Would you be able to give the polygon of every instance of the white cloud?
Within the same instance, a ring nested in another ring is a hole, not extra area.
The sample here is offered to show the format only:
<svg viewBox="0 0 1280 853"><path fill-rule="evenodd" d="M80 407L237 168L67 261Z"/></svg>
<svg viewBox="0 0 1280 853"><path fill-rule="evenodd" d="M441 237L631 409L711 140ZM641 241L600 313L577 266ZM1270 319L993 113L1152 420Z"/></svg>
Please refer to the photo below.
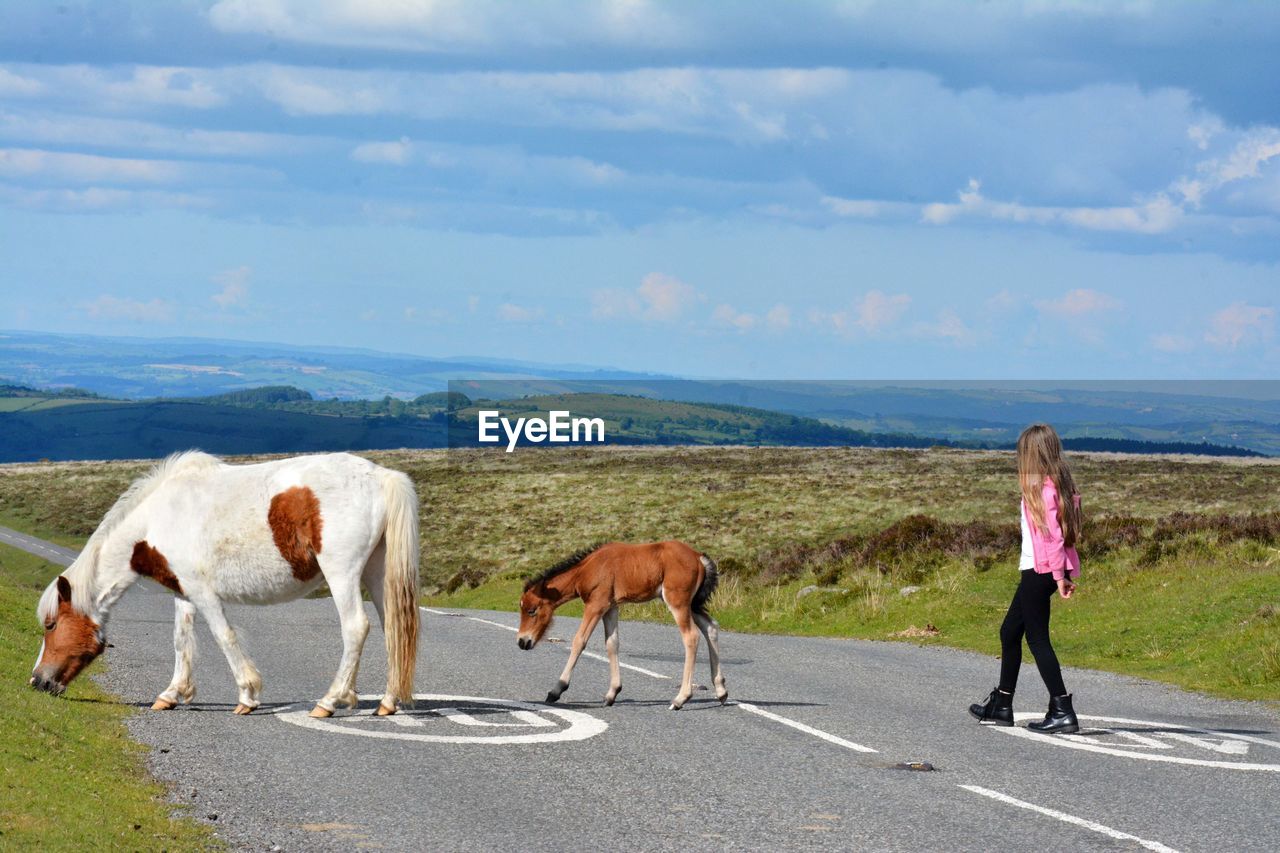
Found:
<svg viewBox="0 0 1280 853"><path fill-rule="evenodd" d="M1057 299L1036 301L1036 307L1043 313L1060 318L1083 318L1107 313L1120 308L1122 303L1110 295L1089 288L1080 288L1069 291Z"/></svg>
<svg viewBox="0 0 1280 853"><path fill-rule="evenodd" d="M694 288L672 276L657 272L652 272L645 276L636 292L644 304L644 316L648 319L671 321L678 319L681 315L698 297Z"/></svg>
<svg viewBox="0 0 1280 853"><path fill-rule="evenodd" d="M855 324L868 333L877 333L896 322L904 314L911 302L911 297L905 294L888 295L878 290L872 290L865 295L857 308Z"/></svg>
<svg viewBox="0 0 1280 853"><path fill-rule="evenodd" d="M27 178L38 177L50 180L81 183L100 182L131 183L169 183L177 181L182 175L181 165L168 161L116 158L85 154L9 148L0 150L0 176L11 178Z"/></svg>
<svg viewBox="0 0 1280 853"><path fill-rule="evenodd" d="M1036 225L1066 225L1093 230L1154 234L1167 232L1180 223L1183 209L1162 192L1129 206L1083 207L1037 206L991 200L982 195L980 181L971 178L966 188L958 193L959 201L954 203L934 202L921 207L921 222L942 226L961 218L975 218Z"/></svg>
<svg viewBox="0 0 1280 853"><path fill-rule="evenodd" d="M792 323L792 317L790 308L786 305L780 303L773 306L765 315L765 322L767 327L774 331L783 331L789 329Z"/></svg>
<svg viewBox="0 0 1280 853"><path fill-rule="evenodd" d="M91 140L95 147L124 148L169 152L189 155L252 156L287 153L296 154L327 143L307 136L240 131L217 131L194 128L176 128L144 121L51 113L24 113L0 111L0 137L31 142L77 146Z"/></svg>
<svg viewBox="0 0 1280 853"><path fill-rule="evenodd" d="M350 156L353 160L369 163L379 163L393 165L405 165L409 161L413 147L410 139L406 136L402 136L399 140L390 142L371 142L362 144L353 149Z"/></svg>
<svg viewBox="0 0 1280 853"><path fill-rule="evenodd" d="M1275 323L1275 308L1268 306L1254 306L1239 300L1211 316L1209 328L1204 337L1205 341L1216 347L1227 349L1235 349L1242 345L1262 340L1269 340L1273 335Z"/></svg>
<svg viewBox="0 0 1280 853"><path fill-rule="evenodd" d="M831 312L824 312L816 309L809 312L809 319L812 324L829 330L844 337L854 337L860 333L872 336L882 335L905 314L912 301L909 295L900 293L889 295L879 290L870 290L851 309Z"/></svg>
<svg viewBox="0 0 1280 853"><path fill-rule="evenodd" d="M508 302L500 304L497 308L497 316L502 322L517 323L529 323L541 319L545 311L539 307L530 307Z"/></svg>
<svg viewBox="0 0 1280 853"><path fill-rule="evenodd" d="M913 329L916 336L924 339L948 341L957 346L970 346L977 342L978 336L952 309L942 309L933 322L918 323Z"/></svg>
<svg viewBox="0 0 1280 853"><path fill-rule="evenodd" d="M94 319L113 320L120 320L137 323L169 323L174 317L174 308L171 302L157 298L145 302L103 294L93 301L81 304L81 308Z"/></svg>
<svg viewBox="0 0 1280 853"><path fill-rule="evenodd" d="M673 322L679 319L689 307L703 297L693 287L674 277L660 272L652 272L645 276L636 290L604 289L591 293L592 315L599 319L635 318L648 321Z"/></svg>
<svg viewBox="0 0 1280 853"><path fill-rule="evenodd" d="M752 314L738 311L728 304L720 304L712 312L712 322L716 325L735 329L741 333L749 332L759 324L759 318Z"/></svg>
<svg viewBox="0 0 1280 853"><path fill-rule="evenodd" d="M40 81L20 76L0 67L0 97L34 97L44 93L46 87Z"/></svg>
<svg viewBox="0 0 1280 853"><path fill-rule="evenodd" d="M248 302L249 282L252 276L252 268L246 265L220 272L211 277L215 283L221 285L222 289L211 297L212 301L224 310L234 307L244 306Z"/></svg>

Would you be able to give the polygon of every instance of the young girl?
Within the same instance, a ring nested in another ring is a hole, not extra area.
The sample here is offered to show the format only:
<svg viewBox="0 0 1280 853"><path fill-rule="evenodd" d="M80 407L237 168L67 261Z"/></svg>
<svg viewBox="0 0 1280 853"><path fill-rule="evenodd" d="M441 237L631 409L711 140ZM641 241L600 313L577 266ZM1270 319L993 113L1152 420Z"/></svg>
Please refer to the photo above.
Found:
<svg viewBox="0 0 1280 853"><path fill-rule="evenodd" d="M1022 640L1024 635L1051 698L1045 720L1028 724L1030 729L1046 733L1075 733L1080 729L1049 635L1050 603L1055 590L1064 600L1071 597L1076 587L1072 579L1079 576L1079 559L1075 547L1081 524L1080 498L1067 465L1063 459L1060 438L1048 424L1034 424L1023 431L1016 444L1022 500L1022 528L1021 579L1000 631L1002 650L1000 683L983 702L970 705L970 713L983 723L1005 726L1013 726L1012 700L1022 660Z"/></svg>

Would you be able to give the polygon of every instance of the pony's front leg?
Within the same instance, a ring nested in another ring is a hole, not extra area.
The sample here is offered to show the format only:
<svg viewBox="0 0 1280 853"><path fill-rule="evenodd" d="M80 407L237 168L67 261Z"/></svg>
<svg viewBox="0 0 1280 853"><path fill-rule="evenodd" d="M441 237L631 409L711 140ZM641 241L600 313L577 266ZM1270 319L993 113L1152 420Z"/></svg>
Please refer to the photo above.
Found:
<svg viewBox="0 0 1280 853"><path fill-rule="evenodd" d="M342 705L354 708L358 703L358 697L354 689L362 650L370 625L360 593L358 577L350 581L335 577L330 580L330 587L334 602L338 610L343 640L343 652L338 670L325 696L320 699L310 713L311 717L323 718L332 716L337 706Z"/></svg>
<svg viewBox="0 0 1280 853"><path fill-rule="evenodd" d="M716 698L723 704L727 703L728 693L725 678L721 669L720 654L718 643L718 625L714 619L708 615L694 612L693 617L698 627L707 640L709 652L710 666Z"/></svg>
<svg viewBox="0 0 1280 853"><path fill-rule="evenodd" d="M670 706L670 710L679 710L692 695L692 679L698 642L698 632L694 625L688 606L678 609L670 607L680 632L685 650L685 659L681 689Z"/></svg>
<svg viewBox="0 0 1280 853"><path fill-rule="evenodd" d="M249 714L260 705L261 677L253 663L240 647L235 631L227 622L221 602L215 598L197 604L226 658L238 688L238 705L233 712L240 715Z"/></svg>
<svg viewBox="0 0 1280 853"><path fill-rule="evenodd" d="M194 626L196 611L194 604L183 598L175 598L175 614L174 637L175 663L172 679L167 688L161 692L152 707L153 710L170 710L180 702L190 703L196 694L192 673L195 651Z"/></svg>
<svg viewBox="0 0 1280 853"><path fill-rule="evenodd" d="M584 649L591 634L594 630L603 613L603 608L588 606L584 613L580 626L574 637L569 658L557 684L548 694L546 698L546 703L553 703L557 701L568 687L572 673L577 661Z"/></svg>
<svg viewBox="0 0 1280 853"><path fill-rule="evenodd" d="M616 604L603 615L606 648L610 670L610 686L605 698L605 706L612 706L622 688L619 662L618 658L619 642L618 630L619 624L619 612Z"/></svg>

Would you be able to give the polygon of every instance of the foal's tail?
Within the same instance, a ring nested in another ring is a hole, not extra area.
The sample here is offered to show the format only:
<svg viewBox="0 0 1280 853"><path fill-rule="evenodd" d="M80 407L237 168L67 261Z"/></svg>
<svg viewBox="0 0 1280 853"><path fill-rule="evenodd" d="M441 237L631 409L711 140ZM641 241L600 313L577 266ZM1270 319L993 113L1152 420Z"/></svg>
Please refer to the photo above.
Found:
<svg viewBox="0 0 1280 853"><path fill-rule="evenodd" d="M707 606L718 584L717 566L714 560L704 554L699 554L699 560L704 570L704 578L695 593L691 605L693 612L705 616L710 616Z"/></svg>
<svg viewBox="0 0 1280 853"><path fill-rule="evenodd" d="M383 470L382 475L383 493L386 507L384 597L384 629L387 652L388 678L387 692L405 706L412 707L414 699L414 684L420 616L418 606L419 576L419 531L418 498L412 482L405 473Z"/></svg>

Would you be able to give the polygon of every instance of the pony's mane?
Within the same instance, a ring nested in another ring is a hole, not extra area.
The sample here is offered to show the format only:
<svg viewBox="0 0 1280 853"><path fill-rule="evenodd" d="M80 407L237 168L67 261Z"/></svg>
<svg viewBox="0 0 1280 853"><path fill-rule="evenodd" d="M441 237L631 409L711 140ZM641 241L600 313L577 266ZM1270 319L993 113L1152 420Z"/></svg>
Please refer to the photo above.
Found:
<svg viewBox="0 0 1280 853"><path fill-rule="evenodd" d="M106 537L124 521L127 516L168 479L176 474L213 467L220 464L217 458L201 451L191 450L171 454L147 473L134 480L107 512L80 554L69 568L62 573L71 582L73 607L82 613L93 615L97 598L96 571L99 553ZM41 596L36 615L43 623L52 619L57 613L56 577Z"/></svg>
<svg viewBox="0 0 1280 853"><path fill-rule="evenodd" d="M523 589L527 591L575 567L593 553L601 548L604 543L597 543L582 549L563 559L544 571L527 579Z"/></svg>

